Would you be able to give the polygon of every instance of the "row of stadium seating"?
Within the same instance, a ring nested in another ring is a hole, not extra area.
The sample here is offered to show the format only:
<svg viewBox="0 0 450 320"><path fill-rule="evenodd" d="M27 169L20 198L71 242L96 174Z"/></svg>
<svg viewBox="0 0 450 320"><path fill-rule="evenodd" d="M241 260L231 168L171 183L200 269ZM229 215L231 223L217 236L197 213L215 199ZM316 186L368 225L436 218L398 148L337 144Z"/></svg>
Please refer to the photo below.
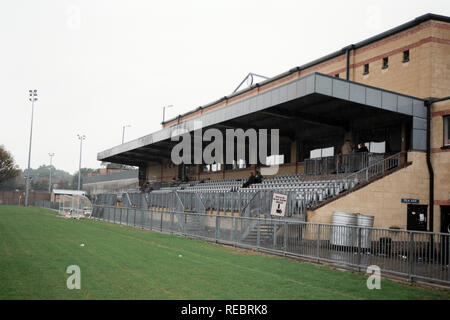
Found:
<svg viewBox="0 0 450 320"><path fill-rule="evenodd" d="M252 202L257 202L257 207L253 208L259 212L269 212L273 192L281 192L288 195L288 215L303 214L307 208L355 187L359 182L355 179L349 179L343 174L336 179L336 175L330 176L311 177L298 174L293 174L264 179L261 183L252 184L247 189L242 186L246 179L211 180L201 181L194 181L152 191L149 195L148 200L150 206L167 207L172 207L176 205L176 199L166 196L174 191L178 193L185 209L190 210L198 210L199 206L195 201L200 200L207 212L241 212ZM195 199L190 195L197 194L199 199ZM260 197L254 197L258 193Z"/></svg>

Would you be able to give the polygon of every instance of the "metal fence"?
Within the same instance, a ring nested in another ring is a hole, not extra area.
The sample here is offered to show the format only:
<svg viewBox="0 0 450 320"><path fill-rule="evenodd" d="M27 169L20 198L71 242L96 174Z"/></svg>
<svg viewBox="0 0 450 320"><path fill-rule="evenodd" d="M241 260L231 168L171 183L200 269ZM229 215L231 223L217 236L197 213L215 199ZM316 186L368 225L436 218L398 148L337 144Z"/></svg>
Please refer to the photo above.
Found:
<svg viewBox="0 0 450 320"><path fill-rule="evenodd" d="M108 222L167 233L174 233L243 247L256 248L269 252L309 259L318 262L325 262L352 267L358 270L364 270L371 265L379 266L382 271L407 277L411 280L420 279L450 285L449 271L450 241L449 234L335 225L263 218L242 217L233 215L216 215L152 209L124 208L101 206L93 206L93 218Z"/></svg>
<svg viewBox="0 0 450 320"><path fill-rule="evenodd" d="M53 202L45 200L37 200L34 202L34 206L56 210L59 210L60 208L60 203L58 202Z"/></svg>
<svg viewBox="0 0 450 320"><path fill-rule="evenodd" d="M398 153L394 155L376 162L367 167L366 167L359 171L349 175L346 178L350 180L355 180L360 182L368 182L375 177L383 175L386 172L400 166L402 159L401 160L402 154Z"/></svg>
<svg viewBox="0 0 450 320"><path fill-rule="evenodd" d="M342 155L338 155L305 160L305 175L320 175L336 173L345 173L358 171L367 167L383 159L384 154L372 153L351 153L353 154Z"/></svg>

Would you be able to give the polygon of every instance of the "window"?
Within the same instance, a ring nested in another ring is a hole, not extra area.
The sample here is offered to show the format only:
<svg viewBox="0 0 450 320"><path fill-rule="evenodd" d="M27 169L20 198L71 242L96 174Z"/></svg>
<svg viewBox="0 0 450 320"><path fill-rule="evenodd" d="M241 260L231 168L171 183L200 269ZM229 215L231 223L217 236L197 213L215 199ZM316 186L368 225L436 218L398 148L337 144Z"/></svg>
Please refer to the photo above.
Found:
<svg viewBox="0 0 450 320"><path fill-rule="evenodd" d="M410 55L409 50L407 50L403 52L403 63L409 62Z"/></svg>
<svg viewBox="0 0 450 320"><path fill-rule="evenodd" d="M364 70L363 75L365 75L369 74L369 64L365 64L364 66Z"/></svg>
<svg viewBox="0 0 450 320"><path fill-rule="evenodd" d="M382 67L382 69L387 69L388 67L389 58L388 57L384 57L386 58L383 58Z"/></svg>
<svg viewBox="0 0 450 320"><path fill-rule="evenodd" d="M444 146L450 146L450 115L443 117L444 131Z"/></svg>
<svg viewBox="0 0 450 320"><path fill-rule="evenodd" d="M330 157L334 155L334 147L329 147L327 148L317 149L310 151L310 159L326 157Z"/></svg>
<svg viewBox="0 0 450 320"><path fill-rule="evenodd" d="M275 165L280 165L284 164L284 156L283 154L281 155L272 155L267 157L266 159L266 163L268 166Z"/></svg>
<svg viewBox="0 0 450 320"><path fill-rule="evenodd" d="M384 141L382 142L366 142L365 144L367 148L368 146L369 152L374 153L385 153L386 151L386 142Z"/></svg>

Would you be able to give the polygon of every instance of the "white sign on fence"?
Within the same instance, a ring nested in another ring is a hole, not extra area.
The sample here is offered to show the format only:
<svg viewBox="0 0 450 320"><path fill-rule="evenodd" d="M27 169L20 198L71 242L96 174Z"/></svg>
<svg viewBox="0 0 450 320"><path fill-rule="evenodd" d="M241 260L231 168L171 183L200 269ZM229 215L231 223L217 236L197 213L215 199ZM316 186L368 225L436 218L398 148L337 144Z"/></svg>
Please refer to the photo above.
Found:
<svg viewBox="0 0 450 320"><path fill-rule="evenodd" d="M280 216L284 217L285 215L286 205L288 196L283 194L275 193L274 192L272 200L271 215L276 216Z"/></svg>

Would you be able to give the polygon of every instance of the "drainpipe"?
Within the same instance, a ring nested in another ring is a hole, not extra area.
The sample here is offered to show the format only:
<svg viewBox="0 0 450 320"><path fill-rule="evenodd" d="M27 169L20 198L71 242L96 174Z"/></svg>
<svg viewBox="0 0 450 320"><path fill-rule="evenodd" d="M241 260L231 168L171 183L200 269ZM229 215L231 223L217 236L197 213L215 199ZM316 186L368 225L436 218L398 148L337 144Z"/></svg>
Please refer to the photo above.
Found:
<svg viewBox="0 0 450 320"><path fill-rule="evenodd" d="M433 233L434 225L434 172L433 167L431 161L431 107L433 99L428 99L424 102L427 109L427 130L426 139L427 137L426 146L426 159L429 175L429 201L430 206L429 231Z"/></svg>
<svg viewBox="0 0 450 320"><path fill-rule="evenodd" d="M425 105L427 109L427 142L426 159L428 168L429 176L429 197L430 209L429 230L432 233L434 229L434 172L433 167L431 161L431 106L435 103L441 102L450 99L450 96L436 99L434 98L429 98L425 100Z"/></svg>
<svg viewBox="0 0 450 320"><path fill-rule="evenodd" d="M353 51L355 46L352 44L346 48L346 79L347 81L350 80L350 52L352 49Z"/></svg>

